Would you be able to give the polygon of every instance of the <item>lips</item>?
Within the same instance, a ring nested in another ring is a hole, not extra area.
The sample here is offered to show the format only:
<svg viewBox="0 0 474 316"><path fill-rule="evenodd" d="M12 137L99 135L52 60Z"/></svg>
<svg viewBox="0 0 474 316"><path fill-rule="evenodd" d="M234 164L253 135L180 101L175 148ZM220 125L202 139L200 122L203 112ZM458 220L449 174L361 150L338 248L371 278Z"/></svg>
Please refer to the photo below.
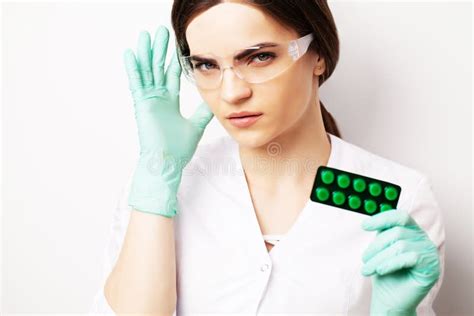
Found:
<svg viewBox="0 0 474 316"><path fill-rule="evenodd" d="M243 111L241 112L236 112L232 113L226 117L229 119L232 118L238 118L254 116L258 116L264 113L260 112L255 112Z"/></svg>
<svg viewBox="0 0 474 316"><path fill-rule="evenodd" d="M239 128L245 128L251 126L263 116L263 112L262 114L255 115L237 116L232 117L228 118L231 124Z"/></svg>

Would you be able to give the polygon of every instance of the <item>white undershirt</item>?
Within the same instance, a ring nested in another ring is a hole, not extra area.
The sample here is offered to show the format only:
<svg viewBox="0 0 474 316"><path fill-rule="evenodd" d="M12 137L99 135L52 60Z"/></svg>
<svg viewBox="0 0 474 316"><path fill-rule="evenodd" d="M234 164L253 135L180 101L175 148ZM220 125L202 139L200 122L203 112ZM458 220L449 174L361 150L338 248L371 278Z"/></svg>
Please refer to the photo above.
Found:
<svg viewBox="0 0 474 316"><path fill-rule="evenodd" d="M284 234L279 234L281 235L275 234L266 234L268 235L263 235L264 240L269 243L273 245L274 245L280 240L284 237Z"/></svg>

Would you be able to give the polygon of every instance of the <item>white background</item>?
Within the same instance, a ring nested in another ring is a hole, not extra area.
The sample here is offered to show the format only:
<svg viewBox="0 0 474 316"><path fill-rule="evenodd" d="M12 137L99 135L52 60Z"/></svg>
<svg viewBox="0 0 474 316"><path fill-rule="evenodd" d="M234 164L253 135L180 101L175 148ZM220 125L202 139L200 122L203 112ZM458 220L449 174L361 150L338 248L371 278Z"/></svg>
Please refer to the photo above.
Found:
<svg viewBox="0 0 474 316"><path fill-rule="evenodd" d="M160 23L170 30L169 54L174 51L174 34L170 23L171 1L155 1L145 4L122 3L78 4L4 3L2 7L2 106L3 211L2 224L2 313L86 313L98 288L103 253L113 212L120 192L137 158L138 142L132 104L121 54L128 47L135 49L139 31L148 30L152 36ZM321 99L339 123L344 139L378 154L424 172L431 178L435 193L443 210L447 237L447 255L445 279L434 309L440 315L466 315L474 313L473 297L472 168L472 3L434 2L329 2L340 34L341 56L334 74L321 88ZM182 113L188 117L201 99L196 90L182 78ZM205 132L202 143L226 133L214 118Z"/></svg>

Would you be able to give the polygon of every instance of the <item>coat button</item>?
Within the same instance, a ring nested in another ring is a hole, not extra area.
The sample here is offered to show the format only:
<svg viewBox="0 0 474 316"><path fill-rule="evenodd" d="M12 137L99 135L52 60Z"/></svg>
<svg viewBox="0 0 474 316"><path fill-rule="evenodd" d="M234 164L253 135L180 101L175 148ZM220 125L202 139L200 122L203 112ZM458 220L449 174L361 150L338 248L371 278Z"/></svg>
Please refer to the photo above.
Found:
<svg viewBox="0 0 474 316"><path fill-rule="evenodd" d="M260 269L261 269L262 272L266 271L269 267L269 265L267 264L263 264Z"/></svg>

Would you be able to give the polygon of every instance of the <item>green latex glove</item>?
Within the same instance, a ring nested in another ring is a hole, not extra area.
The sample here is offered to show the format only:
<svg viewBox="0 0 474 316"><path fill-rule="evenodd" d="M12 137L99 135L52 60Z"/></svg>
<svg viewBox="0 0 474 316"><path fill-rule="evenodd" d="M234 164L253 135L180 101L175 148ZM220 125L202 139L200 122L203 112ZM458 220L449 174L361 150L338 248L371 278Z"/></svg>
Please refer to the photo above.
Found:
<svg viewBox="0 0 474 316"><path fill-rule="evenodd" d="M372 290L371 315L416 315L416 308L436 282L440 275L440 263L437 248L425 232L406 211L398 209L380 213L366 219L362 224L363 229L370 231L378 231L376 238L365 251L362 259L365 264L361 273L366 276L372 275Z"/></svg>
<svg viewBox="0 0 474 316"><path fill-rule="evenodd" d="M166 27L160 26L156 32L152 50L149 32L142 31L139 36L137 52L137 59L131 49L127 49L124 53L124 61L129 81L129 87L132 94L139 137L140 153L138 163L133 175L128 204L139 211L173 217L178 213L177 204L177 193L182 174L182 170L191 159L207 125L213 117L206 103L202 102L192 116L188 119L180 114L179 99L181 68L175 52L172 57L169 66L164 74L164 66L169 37L169 33Z"/></svg>

